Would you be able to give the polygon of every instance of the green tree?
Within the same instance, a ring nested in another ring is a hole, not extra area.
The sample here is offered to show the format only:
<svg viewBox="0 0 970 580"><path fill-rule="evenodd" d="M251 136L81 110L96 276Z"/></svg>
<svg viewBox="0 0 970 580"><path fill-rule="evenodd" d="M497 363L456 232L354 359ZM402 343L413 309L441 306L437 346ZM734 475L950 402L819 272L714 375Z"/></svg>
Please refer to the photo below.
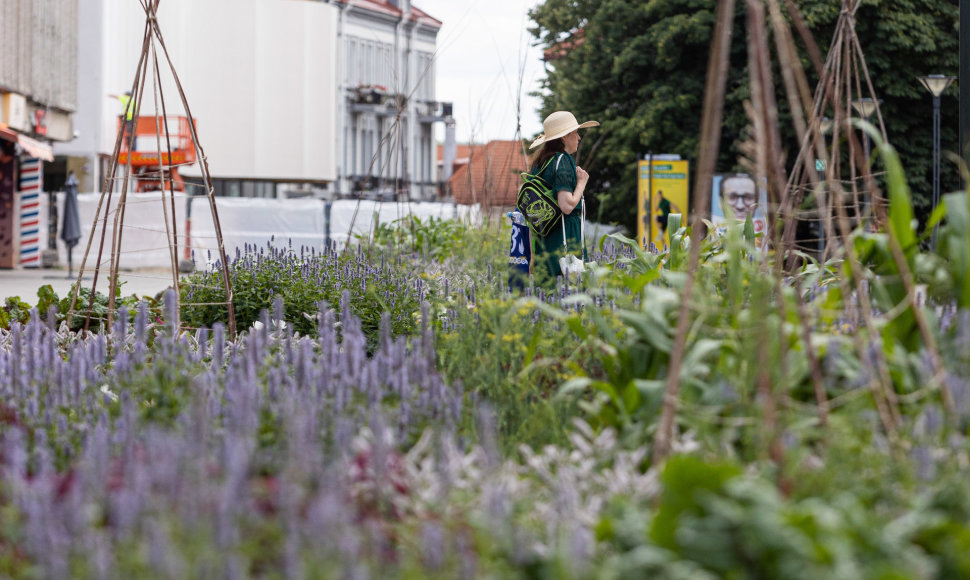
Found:
<svg viewBox="0 0 970 580"><path fill-rule="evenodd" d="M583 119L598 119L603 125L588 132L578 161L591 172L590 206L593 217L635 227L636 160L646 153L678 153L689 159L696 160L706 72L716 8L714 0L547 0L530 11L533 35L543 46L563 48L559 57L549 62L543 87L541 117L560 109L570 110ZM918 214L926 216L931 192L931 99L915 77L934 72L955 73L958 64L957 3L952 1L866 0L857 13L858 33L886 120L890 140L900 151L907 165ZM739 1L735 16L718 171L740 170L739 160L748 122L743 107L748 91L744 3ZM806 0L798 4L823 51L831 41L841 6L831 1ZM956 151L957 100L955 88L944 95L942 149ZM780 80L775 78L786 160L791 164L798 150ZM944 163L944 192L958 187L958 175L951 164ZM816 78L806 56L802 61L812 81Z"/></svg>
<svg viewBox="0 0 970 580"><path fill-rule="evenodd" d="M928 216L932 193L932 96L919 82L917 77L935 73L957 75L959 66L959 3L954 0L915 1L911 0L864 0L857 14L857 29L877 95L884 101L882 107L890 143L899 150L913 193L913 206L921 222ZM955 82L941 97L941 151L958 153L959 99ZM944 194L960 187L958 168L944 157L941 163L941 189Z"/></svg>

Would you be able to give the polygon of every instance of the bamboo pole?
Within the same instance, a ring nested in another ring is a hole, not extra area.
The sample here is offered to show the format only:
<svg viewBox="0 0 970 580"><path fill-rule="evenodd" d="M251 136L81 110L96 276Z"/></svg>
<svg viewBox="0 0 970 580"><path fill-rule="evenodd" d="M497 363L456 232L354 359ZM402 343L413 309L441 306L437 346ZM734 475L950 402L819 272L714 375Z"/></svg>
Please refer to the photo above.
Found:
<svg viewBox="0 0 970 580"><path fill-rule="evenodd" d="M653 464L661 463L670 452L673 433L673 427L679 400L680 374L686 343L687 332L690 324L690 304L699 261L699 250L703 236L702 230L704 213L710 204L711 184L719 148L726 82L735 7L735 0L718 0L714 37L709 58L698 160L698 174L694 188L694 198L701 210L695 212L691 235L691 247L687 278L679 311L678 323L664 392L661 416L655 437L653 453Z"/></svg>
<svg viewBox="0 0 970 580"><path fill-rule="evenodd" d="M86 249L78 273L78 277L75 285L67 319L71 321L77 305L83 278L91 248L94 240L102 207L104 211L102 232L96 258L90 298L88 306L88 313L85 319L84 332L89 330L91 312L93 312L94 301L102 259L107 229L107 223L110 210L114 187L114 181L119 163L118 159L124 132L120 129L116 137L115 145L108 177L104 181L101 195ZM143 60L148 57L145 52L143 42L143 52L136 67L136 71L131 90L132 94L136 92L143 67ZM149 26L146 21L144 36L147 40Z"/></svg>
<svg viewBox="0 0 970 580"><path fill-rule="evenodd" d="M229 338L234 340L237 332L233 300L233 291L228 260L226 255L219 217L206 156L199 139L189 104L179 78L166 47L162 33L153 12L149 16L149 21L168 64L188 121L189 128L197 154L214 224L223 277L223 288L226 294ZM160 0L155 0L156 9Z"/></svg>
<svg viewBox="0 0 970 580"><path fill-rule="evenodd" d="M160 133L164 130L170 166L172 155L165 100L155 83L160 79L156 42L161 47L172 74L188 119L194 146L202 168L203 178L209 197L222 265L228 312L230 339L235 339L236 332L231 283L218 215L216 210L207 160L199 142L191 112L179 79L168 53L157 20L157 11L161 0L139 0L146 15L142 49L130 92L135 95L135 119L139 116L144 95L144 87L150 57L153 64L156 110L161 102L164 129L156 119L156 147L161 152ZM124 131L118 131L109 171L104 183L94 222L73 294L68 317L73 318L80 291L82 277L95 238L97 227L101 222L101 235L94 270L90 299L84 329L88 331L98 281L103 263L102 258L108 230L108 217L111 213L111 205ZM132 158L137 130L133 127L127 136L129 156L113 223L109 262L109 287L107 325L111 326L116 310L115 306L123 238L128 189L132 176ZM159 178L163 185L161 196L168 247L172 261L173 286L176 292L176 325L180 325L178 266L177 262L178 232L175 217L174 185L169 178L171 214L165 203L165 171L159 154Z"/></svg>

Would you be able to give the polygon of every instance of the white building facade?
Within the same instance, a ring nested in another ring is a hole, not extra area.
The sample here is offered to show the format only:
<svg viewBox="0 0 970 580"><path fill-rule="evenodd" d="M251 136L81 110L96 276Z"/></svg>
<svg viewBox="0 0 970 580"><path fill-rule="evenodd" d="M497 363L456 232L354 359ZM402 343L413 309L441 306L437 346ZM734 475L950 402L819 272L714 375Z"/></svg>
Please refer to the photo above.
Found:
<svg viewBox="0 0 970 580"><path fill-rule="evenodd" d="M441 118L442 106L434 102L434 54L439 22L402 0L167 0L160 3L158 18L165 44L194 117L216 196L277 197L293 193L329 197L389 191L416 199L432 199L438 192L431 124ZM115 144L121 105L114 96L131 88L141 51L146 14L137 0L84 0L79 6L77 138L54 148L81 180L82 191L100 191ZM159 53L161 73L157 84L165 99L167 115L185 115L164 54ZM149 70L140 107L140 116L153 116L159 111L154 98L156 82ZM198 163L182 170L188 192L201 192L201 171ZM149 143L138 151L155 150Z"/></svg>
<svg viewBox="0 0 970 580"><path fill-rule="evenodd" d="M450 105L435 101L435 66L436 39L441 23L405 0L349 0L336 2L341 10L338 26L341 47L339 79L341 98L338 113L343 131L338 137L343 158L339 161L342 171L337 188L340 193L362 191L371 192L380 198L409 196L413 199L434 199L439 193L432 124L443 121L450 113Z"/></svg>

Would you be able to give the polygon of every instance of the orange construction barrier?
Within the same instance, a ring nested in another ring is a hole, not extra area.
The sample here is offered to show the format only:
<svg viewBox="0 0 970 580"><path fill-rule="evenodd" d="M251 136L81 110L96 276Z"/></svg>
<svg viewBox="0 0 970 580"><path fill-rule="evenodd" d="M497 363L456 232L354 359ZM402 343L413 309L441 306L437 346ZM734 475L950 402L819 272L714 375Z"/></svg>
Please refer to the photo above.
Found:
<svg viewBox="0 0 970 580"><path fill-rule="evenodd" d="M119 156L119 164L131 164L137 192L164 190L170 190L169 178L175 191L184 191L184 182L177 170L179 166L195 164L197 157L188 118L183 116L141 116L135 118L133 123L136 142L136 151L128 151L129 135L124 135ZM125 131L125 125L123 118L119 117L118 130Z"/></svg>

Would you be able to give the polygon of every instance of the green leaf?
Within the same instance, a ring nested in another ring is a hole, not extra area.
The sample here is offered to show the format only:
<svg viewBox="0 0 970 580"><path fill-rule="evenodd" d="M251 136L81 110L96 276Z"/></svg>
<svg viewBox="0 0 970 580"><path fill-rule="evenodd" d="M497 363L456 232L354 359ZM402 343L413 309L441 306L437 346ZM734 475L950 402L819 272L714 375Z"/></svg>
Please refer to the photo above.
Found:
<svg viewBox="0 0 970 580"><path fill-rule="evenodd" d="M677 549L676 533L682 521L686 516L699 514L702 508L701 502L705 494L722 492L727 482L741 474L741 470L736 466L728 463L706 463L700 459L689 456L676 456L668 460L661 477L663 493L659 509L650 529L650 537L658 545L671 549Z"/></svg>
<svg viewBox="0 0 970 580"><path fill-rule="evenodd" d="M929 236L933 227L941 222L947 213L945 200L946 196L944 196L944 200L934 209L927 221L926 226L926 232Z"/></svg>
<svg viewBox="0 0 970 580"><path fill-rule="evenodd" d="M690 347L685 356L681 369L681 377L683 378L703 376L710 372L710 368L706 361L711 355L719 351L722 345L722 341L714 339L699 339Z"/></svg>
<svg viewBox="0 0 970 580"><path fill-rule="evenodd" d="M872 125L864 121L857 120L856 124L869 134L874 141L881 156L887 172L887 184L889 203L889 233L897 240L911 267L913 254L917 249L918 243L915 227L915 219L912 208L912 201L908 185L899 155L893 147L882 140L880 135Z"/></svg>
<svg viewBox="0 0 970 580"><path fill-rule="evenodd" d="M648 344L664 353L670 353L673 341L669 327L664 320L645 312L621 311L616 314L622 321L631 327Z"/></svg>
<svg viewBox="0 0 970 580"><path fill-rule="evenodd" d="M641 403L641 395L638 386L635 381L631 381L621 389L623 407L627 414L631 415L635 414Z"/></svg>
<svg viewBox="0 0 970 580"><path fill-rule="evenodd" d="M749 213L746 217L744 222L743 229L743 239L748 242L754 242L755 238L754 223L753 225L752 213Z"/></svg>
<svg viewBox="0 0 970 580"><path fill-rule="evenodd" d="M571 396L587 390L591 386L594 381L588 377L573 377L562 384L557 394L560 396Z"/></svg>

